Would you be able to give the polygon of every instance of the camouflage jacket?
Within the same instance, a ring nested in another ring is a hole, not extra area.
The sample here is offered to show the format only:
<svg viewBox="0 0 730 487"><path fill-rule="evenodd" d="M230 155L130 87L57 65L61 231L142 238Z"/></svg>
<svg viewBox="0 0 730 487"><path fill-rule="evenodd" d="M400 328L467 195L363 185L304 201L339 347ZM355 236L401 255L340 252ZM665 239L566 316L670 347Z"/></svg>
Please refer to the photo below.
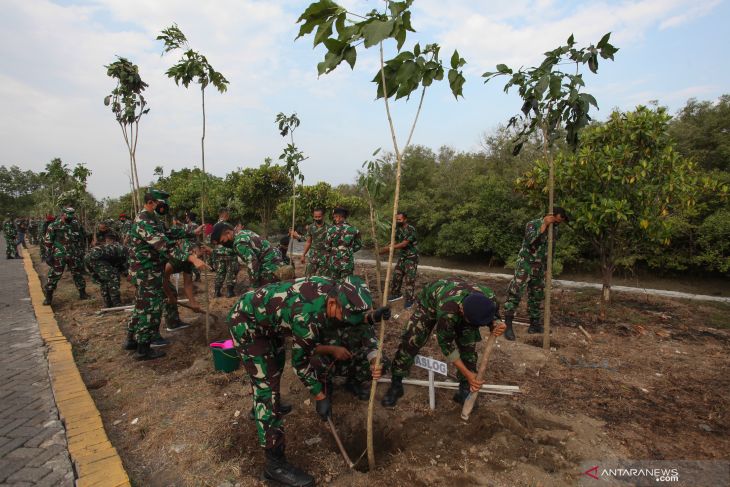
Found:
<svg viewBox="0 0 730 487"><path fill-rule="evenodd" d="M191 274L194 268L193 264L186 259L199 245L199 242L191 238L179 239L175 244L175 251L170 254L170 260L167 262L172 266L173 274L178 273L184 273Z"/></svg>
<svg viewBox="0 0 730 487"><path fill-rule="evenodd" d="M400 258L405 259L415 258L419 256L418 249L417 234L415 229L411 224L407 224L403 227L399 226L396 231L396 243L400 243L407 240L409 242L407 246L400 250Z"/></svg>
<svg viewBox="0 0 730 487"><path fill-rule="evenodd" d="M546 262L548 237L547 239L548 231L540 233L540 229L543 223L543 218L541 217L530 221L526 224L525 231L525 236L518 257L524 261L533 262ZM553 226L554 238L556 241L558 236L557 227Z"/></svg>
<svg viewBox="0 0 730 487"><path fill-rule="evenodd" d="M49 224L45 235L43 244L48 254L55 257L76 256L83 256L86 236L84 231L78 220L74 219L67 223L63 219L59 218Z"/></svg>
<svg viewBox="0 0 730 487"><path fill-rule="evenodd" d="M323 224L319 226L313 222L312 224L308 225L304 236L307 239L311 239L311 245L309 251L310 259L312 260L316 257L321 257L325 256L327 251L326 246L326 238L328 230L327 225Z"/></svg>
<svg viewBox="0 0 730 487"><path fill-rule="evenodd" d="M230 312L228 318L232 334L235 338L274 337L292 336L292 366L300 379L313 395L317 395L322 389L322 385L318 380L310 360L316 348L322 341L321 333L323 326L331 326L326 315L326 303L328 295L335 285L334 279L322 277L311 277L270 284L244 294Z"/></svg>
<svg viewBox="0 0 730 487"><path fill-rule="evenodd" d="M243 229L239 231L234 238L233 249L235 253L243 262L246 265L251 282L255 283L259 281L265 270L273 274L277 269L283 265L283 260L280 251L267 240L261 237L253 231Z"/></svg>
<svg viewBox="0 0 730 487"><path fill-rule="evenodd" d="M346 269L354 266L354 253L362 248L362 243L359 230L346 222L339 224L330 226L327 231L325 242L325 246L329 260L328 264L331 269Z"/></svg>
<svg viewBox="0 0 730 487"><path fill-rule="evenodd" d="M113 242L95 246L90 249L86 256L86 260L92 268L95 262L101 261L105 262L123 272L127 269L128 249L119 242Z"/></svg>
<svg viewBox="0 0 730 487"><path fill-rule="evenodd" d="M462 313L462 302L470 294L474 292L481 293L498 305L496 297L493 291L484 285L474 284L459 278L447 278L428 283L418 295L418 303L425 311L429 320L437 321L434 328L440 348L450 362L459 358L459 352L455 342L457 336L461 335L461 330L472 326L464 321Z"/></svg>
<svg viewBox="0 0 730 487"><path fill-rule="evenodd" d="M13 221L11 220L6 220L3 225L3 230L6 240L14 240L17 236L17 230Z"/></svg>
<svg viewBox="0 0 730 487"><path fill-rule="evenodd" d="M164 224L155 213L142 210L137 216L129 232L129 264L131 272L150 271L162 272L165 262L175 257L183 261L187 259L187 255L183 255L183 251L176 242L166 231Z"/></svg>

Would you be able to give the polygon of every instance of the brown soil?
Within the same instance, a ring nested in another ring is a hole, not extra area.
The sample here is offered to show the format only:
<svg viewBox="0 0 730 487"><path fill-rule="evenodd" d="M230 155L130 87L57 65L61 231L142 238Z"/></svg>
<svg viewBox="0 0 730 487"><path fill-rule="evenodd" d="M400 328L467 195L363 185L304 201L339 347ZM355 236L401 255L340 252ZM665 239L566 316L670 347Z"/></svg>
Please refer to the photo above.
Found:
<svg viewBox="0 0 730 487"><path fill-rule="evenodd" d="M378 467L364 474L365 457L356 470L347 469L328 430L314 412L308 394L289 367L284 374L283 397L295 407L286 420L288 458L316 476L319 483L344 486L397 485L562 485L575 483L580 474L579 464L592 459L727 459L730 445L730 418L727 411L730 383L726 368L730 354L730 306L618 295L605 323L596 322L597 292L556 290L551 353L543 350L541 337L527 335L525 326L517 325L518 342L498 341L488 373L488 383L519 385L523 394L512 396L484 396L467 424L459 419L460 408L451 400L452 391L438 390L436 411L429 411L426 388L406 385L406 395L392 411L376 405L375 439ZM156 486L185 485L261 485L259 477L264 458L256 442L254 423L247 418L252 396L242 369L229 374L214 371L205 338L204 319L181 308L182 317L195 326L167 335L173 342L166 358L145 363L136 362L120 346L124 338L126 313L96 315L102 301L95 285L88 285L94 300L78 301L70 278L65 274L54 299L54 309L62 330L72 343L77 363L103 417L105 426L135 485ZM338 389L334 401L334 420L352 459L364 452L367 404ZM400 311L386 332L385 352L393 354L408 313ZM212 299L210 308L223 319L236 299ZM228 338L224 321L212 323L210 340ZM434 339L420 353L442 359ZM123 285L123 301L131 304L134 291L126 281ZM503 299L506 282L487 282ZM576 326L581 325L594 337L589 343ZM413 368L412 377L426 378L425 370ZM42 276L47 269L31 251ZM444 276L420 275L419 283ZM381 397L387 387L381 384L377 397Z"/></svg>

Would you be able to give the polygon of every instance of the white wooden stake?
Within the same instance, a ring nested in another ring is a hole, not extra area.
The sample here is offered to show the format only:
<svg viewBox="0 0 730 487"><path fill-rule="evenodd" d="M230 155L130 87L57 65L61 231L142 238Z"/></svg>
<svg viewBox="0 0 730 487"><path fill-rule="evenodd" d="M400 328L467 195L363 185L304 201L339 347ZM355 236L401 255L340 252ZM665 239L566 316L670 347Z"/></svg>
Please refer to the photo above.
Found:
<svg viewBox="0 0 730 487"><path fill-rule="evenodd" d="M431 410L435 410L435 395L434 372L431 370L428 371L429 389L429 405Z"/></svg>

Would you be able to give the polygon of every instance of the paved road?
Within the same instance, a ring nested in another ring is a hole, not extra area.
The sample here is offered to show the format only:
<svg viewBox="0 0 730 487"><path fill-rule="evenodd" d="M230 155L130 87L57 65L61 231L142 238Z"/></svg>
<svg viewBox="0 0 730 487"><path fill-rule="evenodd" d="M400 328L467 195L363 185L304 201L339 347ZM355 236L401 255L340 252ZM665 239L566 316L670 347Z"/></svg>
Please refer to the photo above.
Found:
<svg viewBox="0 0 730 487"><path fill-rule="evenodd" d="M64 430L52 394L44 348L29 297L27 282L22 260L6 260L4 254L0 263L0 366L0 486L74 486L74 478ZM5 248L4 239L0 238L0 248Z"/></svg>

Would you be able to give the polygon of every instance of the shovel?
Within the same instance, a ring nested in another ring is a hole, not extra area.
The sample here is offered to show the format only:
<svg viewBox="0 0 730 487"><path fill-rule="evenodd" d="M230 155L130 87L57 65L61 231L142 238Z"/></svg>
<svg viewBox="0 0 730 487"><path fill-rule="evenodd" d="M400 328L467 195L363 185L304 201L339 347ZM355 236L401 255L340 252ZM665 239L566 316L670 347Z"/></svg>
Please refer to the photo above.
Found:
<svg viewBox="0 0 730 487"><path fill-rule="evenodd" d="M485 347L482 360L477 373L477 380L482 381L486 372L487 364L497 338L496 332L504 332L506 325L500 322L489 335ZM470 391L464 402L461 414L461 419L467 421L473 409L479 393Z"/></svg>

